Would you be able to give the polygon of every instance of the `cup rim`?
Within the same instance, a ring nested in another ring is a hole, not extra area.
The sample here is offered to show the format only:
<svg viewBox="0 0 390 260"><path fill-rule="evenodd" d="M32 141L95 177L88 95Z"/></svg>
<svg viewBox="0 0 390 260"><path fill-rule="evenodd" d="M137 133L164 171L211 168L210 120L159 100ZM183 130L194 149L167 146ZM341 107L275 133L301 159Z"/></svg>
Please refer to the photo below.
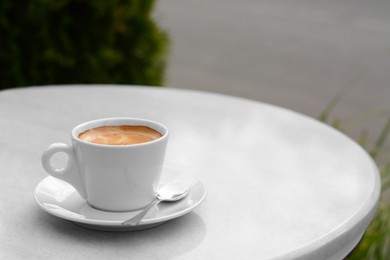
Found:
<svg viewBox="0 0 390 260"><path fill-rule="evenodd" d="M134 147L139 147L146 146L163 141L168 138L168 128L164 125L158 122L147 119L142 118L124 117L111 117L107 118L103 118L87 121L76 126L72 129L71 133L71 137L73 141L79 142L85 145L93 147L102 148L120 149ZM88 142L79 138L78 135L83 132L88 130L102 126L116 126L123 125L146 126L158 132L162 135L160 138L150 141L142 143L122 145L99 144L95 143ZM135 122L130 124L129 121ZM108 124L103 124L106 122Z"/></svg>

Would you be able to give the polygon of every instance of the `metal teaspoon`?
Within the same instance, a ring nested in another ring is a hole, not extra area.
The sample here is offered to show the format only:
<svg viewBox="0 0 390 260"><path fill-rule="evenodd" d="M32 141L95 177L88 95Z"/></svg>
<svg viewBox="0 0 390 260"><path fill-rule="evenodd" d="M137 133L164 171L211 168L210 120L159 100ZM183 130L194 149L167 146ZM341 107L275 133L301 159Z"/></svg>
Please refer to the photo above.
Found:
<svg viewBox="0 0 390 260"><path fill-rule="evenodd" d="M123 222L122 221L122 225L128 225L133 226L138 225L143 218L148 212L149 210L159 203L163 201L172 202L177 201L185 197L186 197L189 192L189 187L182 182L176 182L178 181L174 182L171 182L165 185L161 188L158 190L157 194L156 199L143 209L137 214L131 218Z"/></svg>

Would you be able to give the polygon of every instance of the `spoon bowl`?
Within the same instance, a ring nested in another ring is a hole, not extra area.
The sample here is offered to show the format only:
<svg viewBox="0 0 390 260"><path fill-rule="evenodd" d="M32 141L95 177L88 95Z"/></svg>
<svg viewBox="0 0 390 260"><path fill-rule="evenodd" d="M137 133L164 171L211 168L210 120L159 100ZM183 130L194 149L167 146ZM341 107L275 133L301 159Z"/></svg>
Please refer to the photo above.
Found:
<svg viewBox="0 0 390 260"><path fill-rule="evenodd" d="M158 190L157 195L157 199L159 199L162 201L172 202L177 201L187 196L189 189L187 185L182 182L176 181L175 182L171 182L163 186L162 188Z"/></svg>
<svg viewBox="0 0 390 260"><path fill-rule="evenodd" d="M174 202L182 199L188 195L189 191L189 186L184 183L179 181L175 181L166 184L158 190L157 195L154 201L152 202L137 214L131 218L123 222L122 221L122 225L126 225L135 226L139 224L143 218L148 212L149 210L161 202Z"/></svg>

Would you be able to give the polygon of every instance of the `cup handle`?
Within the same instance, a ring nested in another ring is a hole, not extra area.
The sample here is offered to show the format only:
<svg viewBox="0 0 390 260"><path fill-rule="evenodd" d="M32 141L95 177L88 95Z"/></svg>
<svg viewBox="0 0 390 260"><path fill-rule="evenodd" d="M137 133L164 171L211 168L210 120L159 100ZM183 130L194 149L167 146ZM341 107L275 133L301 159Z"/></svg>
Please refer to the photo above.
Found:
<svg viewBox="0 0 390 260"><path fill-rule="evenodd" d="M64 181L68 183L74 187L78 191L82 198L86 199L85 191L84 190L78 168L76 163L75 156L74 152L72 147L66 144L62 143L53 143L45 149L42 155L41 160L42 166L47 173L54 177ZM67 165L63 168L54 168L51 164L51 159L53 155L60 152L64 152L68 157Z"/></svg>

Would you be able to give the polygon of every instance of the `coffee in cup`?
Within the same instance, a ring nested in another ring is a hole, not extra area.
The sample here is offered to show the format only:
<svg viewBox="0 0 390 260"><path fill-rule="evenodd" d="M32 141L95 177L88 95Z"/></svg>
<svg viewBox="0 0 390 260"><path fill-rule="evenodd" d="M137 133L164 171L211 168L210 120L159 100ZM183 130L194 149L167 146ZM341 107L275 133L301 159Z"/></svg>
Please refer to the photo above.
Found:
<svg viewBox="0 0 390 260"><path fill-rule="evenodd" d="M85 141L98 144L117 145L128 145L149 142L157 139L163 136L158 132L148 127L144 126L122 125L120 126L103 126L91 129L86 131L79 134L78 138Z"/></svg>

